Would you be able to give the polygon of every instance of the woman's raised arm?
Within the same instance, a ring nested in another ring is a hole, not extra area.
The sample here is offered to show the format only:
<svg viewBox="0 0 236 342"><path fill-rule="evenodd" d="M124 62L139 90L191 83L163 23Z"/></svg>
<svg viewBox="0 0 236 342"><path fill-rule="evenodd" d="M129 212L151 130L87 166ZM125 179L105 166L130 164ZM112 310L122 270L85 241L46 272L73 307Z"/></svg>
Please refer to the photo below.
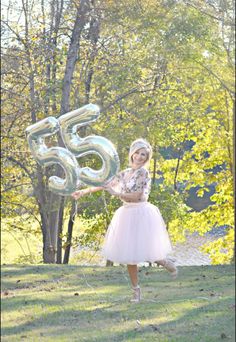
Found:
<svg viewBox="0 0 236 342"><path fill-rule="evenodd" d="M90 187L92 188L88 188L76 191L70 195L76 200L88 194L96 192L101 190L105 190L104 189L103 187Z"/></svg>

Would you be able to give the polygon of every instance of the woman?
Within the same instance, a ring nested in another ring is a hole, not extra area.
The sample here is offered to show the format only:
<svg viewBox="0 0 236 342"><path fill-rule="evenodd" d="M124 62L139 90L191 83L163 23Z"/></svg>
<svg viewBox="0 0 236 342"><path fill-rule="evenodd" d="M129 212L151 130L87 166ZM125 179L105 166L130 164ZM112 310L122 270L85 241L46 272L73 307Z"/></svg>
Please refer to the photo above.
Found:
<svg viewBox="0 0 236 342"><path fill-rule="evenodd" d="M126 264L134 293L133 302L139 302L141 298L141 292L138 283L138 264L142 262L156 262L166 268L171 274L174 279L177 275L177 269L172 260L167 258L172 249L168 234L162 217L158 208L148 202L151 182L148 170L146 168L149 163L152 156L152 149L149 143L142 139L137 139L131 145L129 155L129 162L131 167L119 173L109 184L104 187L95 187L74 192L72 196L76 199L89 193L104 189L111 193L112 195L117 196L123 201L123 205L115 213L106 234L105 241L102 251L102 253L106 259L117 263Z"/></svg>

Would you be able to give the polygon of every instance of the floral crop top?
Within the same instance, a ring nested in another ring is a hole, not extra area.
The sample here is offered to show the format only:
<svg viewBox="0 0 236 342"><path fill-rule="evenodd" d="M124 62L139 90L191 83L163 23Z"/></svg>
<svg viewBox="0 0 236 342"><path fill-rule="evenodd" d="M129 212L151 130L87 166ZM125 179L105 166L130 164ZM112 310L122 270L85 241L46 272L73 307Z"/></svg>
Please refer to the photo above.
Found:
<svg viewBox="0 0 236 342"><path fill-rule="evenodd" d="M142 167L134 171L132 168L125 169L127 170L122 171L116 176L112 180L109 185L116 191L120 192L123 194L135 192L142 192L141 202L142 201L147 201L151 188L151 181L149 173L144 167Z"/></svg>

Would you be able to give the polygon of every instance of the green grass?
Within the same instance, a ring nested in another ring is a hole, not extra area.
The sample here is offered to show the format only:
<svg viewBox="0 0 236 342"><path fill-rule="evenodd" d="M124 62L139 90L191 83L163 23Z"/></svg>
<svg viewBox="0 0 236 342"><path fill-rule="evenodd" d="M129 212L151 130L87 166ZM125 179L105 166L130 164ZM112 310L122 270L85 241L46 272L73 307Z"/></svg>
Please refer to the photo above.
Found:
<svg viewBox="0 0 236 342"><path fill-rule="evenodd" d="M140 268L139 276L144 298L140 304L129 304L130 292L129 284L125 267L87 267L67 265L3 265L2 270L2 341L72 341L102 342L107 341L159 341L198 342L234 341L234 266L229 265L221 266L181 267L178 280L172 281L165 270L155 267L146 267Z"/></svg>
<svg viewBox="0 0 236 342"><path fill-rule="evenodd" d="M12 232L3 219L1 229L1 259L2 263L16 263L29 262L31 263L35 261L39 263L42 258L42 234L37 233L26 234L26 232L19 230L18 231L12 230ZM14 222L14 219L11 220ZM7 227L7 229L4 228Z"/></svg>
<svg viewBox="0 0 236 342"><path fill-rule="evenodd" d="M38 264L42 263L43 246L42 235L39 230L38 223L34 222L30 225L26 222L24 225L24 230L12 230L10 225L15 223L14 218L3 218L1 228L1 260L2 264ZM100 265L106 263L99 253L87 248L83 251L80 247L71 248L70 259L70 264L83 265L93 264ZM74 223L75 228L73 232L73 238L77 239L80 234L83 234L88 227L88 223L84 220L77 216ZM67 228L65 225L63 234L67 234ZM20 218L24 223L24 216ZM31 233L26 234L31 230ZM64 221L67 221L66 217ZM65 237L63 241L65 243Z"/></svg>

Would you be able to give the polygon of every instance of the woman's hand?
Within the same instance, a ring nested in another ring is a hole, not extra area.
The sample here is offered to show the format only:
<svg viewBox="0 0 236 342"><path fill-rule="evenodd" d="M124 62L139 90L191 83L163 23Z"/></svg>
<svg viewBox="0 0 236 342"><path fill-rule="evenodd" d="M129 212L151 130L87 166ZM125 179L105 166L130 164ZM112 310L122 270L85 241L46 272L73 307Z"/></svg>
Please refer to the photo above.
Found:
<svg viewBox="0 0 236 342"><path fill-rule="evenodd" d="M101 187L92 187L76 191L70 195L76 200L80 198L85 195L89 194L102 190L104 190L104 188L100 186Z"/></svg>
<svg viewBox="0 0 236 342"><path fill-rule="evenodd" d="M80 198L85 195L85 191L83 190L79 190L77 191L76 191L70 195L74 198L72 199L75 199L76 200Z"/></svg>

